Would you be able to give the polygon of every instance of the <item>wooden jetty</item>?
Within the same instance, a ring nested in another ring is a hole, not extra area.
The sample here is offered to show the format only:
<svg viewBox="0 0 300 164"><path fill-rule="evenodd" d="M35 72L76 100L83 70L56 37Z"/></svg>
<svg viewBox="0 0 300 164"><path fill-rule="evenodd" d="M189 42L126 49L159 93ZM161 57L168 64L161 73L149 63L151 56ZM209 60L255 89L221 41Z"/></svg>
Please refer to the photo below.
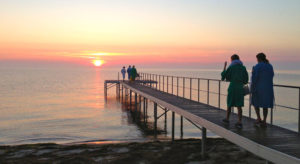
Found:
<svg viewBox="0 0 300 164"><path fill-rule="evenodd" d="M130 95L129 98L130 104L132 100L132 93L134 93L135 105L137 102L137 94L145 100L151 100L154 104L153 114L154 116L154 128L157 129L157 106L164 106L166 115L167 110L172 112L172 140L174 140L175 113L181 116L181 130L182 128L182 117L201 127L202 133L202 155L205 155L206 135L207 129L219 136L224 138L233 143L253 153L254 154L274 163L300 164L300 133L277 126L268 124L266 128L258 128L254 126L255 119L249 117L243 116L243 129L237 129L234 125L237 120L237 115L233 113L230 119L230 124L224 124L221 120L226 116L226 111L216 107L193 100L178 96L171 93L165 92L157 89L157 82L161 83L151 79L133 82L123 81L105 81L105 95L107 95L107 87L109 83L117 84L117 95L123 97L123 90ZM166 84L169 88L169 83Z"/></svg>

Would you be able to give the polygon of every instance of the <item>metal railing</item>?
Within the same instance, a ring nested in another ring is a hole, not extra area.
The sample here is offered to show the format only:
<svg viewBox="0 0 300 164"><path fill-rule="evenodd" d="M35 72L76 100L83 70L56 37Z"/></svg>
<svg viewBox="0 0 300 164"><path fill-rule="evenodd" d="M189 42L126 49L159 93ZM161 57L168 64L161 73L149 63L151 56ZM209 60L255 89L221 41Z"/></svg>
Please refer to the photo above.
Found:
<svg viewBox="0 0 300 164"><path fill-rule="evenodd" d="M206 104L211 105L210 98L210 94L214 94L217 95L217 104L215 107L221 109L221 96L227 96L227 94L221 94L221 83L229 83L218 79L198 78L178 76L173 76L156 74L144 73L140 73L140 78L143 80L150 80L157 81L156 85L151 87L164 92L181 97L195 101L201 102L201 93L204 92L206 93ZM298 100L298 108L293 107L279 104L274 104L274 107L280 107L288 109L297 110L298 112L298 133L300 133L300 86L280 85L275 84L272 86L279 88L287 88L294 89L298 90L299 95ZM211 91L210 85L213 82L218 83L217 92ZM245 97L245 100L249 102L249 116L251 119L251 108L250 95ZM206 90L201 89L201 81L207 81L206 86ZM270 118L270 124L273 124L273 109L271 109ZM197 88L193 87L193 82L196 83L195 87ZM186 95L186 91L189 91L189 95ZM195 95L197 96L192 96Z"/></svg>

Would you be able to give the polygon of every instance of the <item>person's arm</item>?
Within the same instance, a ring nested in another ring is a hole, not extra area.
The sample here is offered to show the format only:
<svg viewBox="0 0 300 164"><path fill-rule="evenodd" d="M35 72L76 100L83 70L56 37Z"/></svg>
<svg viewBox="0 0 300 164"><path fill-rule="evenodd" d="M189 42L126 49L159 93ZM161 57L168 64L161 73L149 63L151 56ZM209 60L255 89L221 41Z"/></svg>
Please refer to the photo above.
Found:
<svg viewBox="0 0 300 164"><path fill-rule="evenodd" d="M257 66L254 66L252 70L251 83L251 90L253 93L256 89L257 82L258 80L259 72Z"/></svg>
<svg viewBox="0 0 300 164"><path fill-rule="evenodd" d="M246 84L248 83L249 79L248 73L246 67L244 67L244 78L242 79L244 79L243 83Z"/></svg>
<svg viewBox="0 0 300 164"><path fill-rule="evenodd" d="M226 71L225 69L221 74L222 78L221 80L222 80L225 81L223 80L230 81L231 77L231 67L228 67Z"/></svg>

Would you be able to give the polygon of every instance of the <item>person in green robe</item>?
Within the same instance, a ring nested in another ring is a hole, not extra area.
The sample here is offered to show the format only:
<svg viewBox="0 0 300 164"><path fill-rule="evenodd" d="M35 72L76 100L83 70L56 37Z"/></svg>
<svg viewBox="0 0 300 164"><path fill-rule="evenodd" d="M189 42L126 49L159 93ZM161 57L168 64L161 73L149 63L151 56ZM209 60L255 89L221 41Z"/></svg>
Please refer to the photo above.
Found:
<svg viewBox="0 0 300 164"><path fill-rule="evenodd" d="M238 122L235 124L237 128L242 128L242 108L244 105L244 88L243 90L244 85L248 83L248 73L245 66L243 66L243 64L240 60L238 55L235 54L231 56L231 62L230 66L226 69L226 67L227 63L225 61L224 71L221 73L222 79L230 82L228 89L227 102L227 114L225 120L224 118L222 122L229 123L229 118L231 113L231 109L236 106L238 110Z"/></svg>
<svg viewBox="0 0 300 164"><path fill-rule="evenodd" d="M131 77L132 79L130 80L135 81L135 79L137 75L137 71L134 65L131 70Z"/></svg>

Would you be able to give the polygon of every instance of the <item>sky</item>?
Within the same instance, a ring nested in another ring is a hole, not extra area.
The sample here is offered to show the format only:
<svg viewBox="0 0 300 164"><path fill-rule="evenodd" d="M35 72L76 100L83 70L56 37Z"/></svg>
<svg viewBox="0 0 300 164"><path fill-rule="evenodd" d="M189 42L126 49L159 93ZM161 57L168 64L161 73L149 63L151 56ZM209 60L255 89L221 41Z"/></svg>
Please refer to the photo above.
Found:
<svg viewBox="0 0 300 164"><path fill-rule="evenodd" d="M89 65L95 60L101 60L105 66L121 65L125 63L130 63L142 65L177 65L181 66L202 65L209 65L222 62L229 59L232 54L237 53L245 63L254 63L256 54L264 51L271 62L284 66L298 65L300 61L300 0L228 0L224 1L216 0L104 0L0 0L0 61L34 61L38 62L45 61L63 61Z"/></svg>

